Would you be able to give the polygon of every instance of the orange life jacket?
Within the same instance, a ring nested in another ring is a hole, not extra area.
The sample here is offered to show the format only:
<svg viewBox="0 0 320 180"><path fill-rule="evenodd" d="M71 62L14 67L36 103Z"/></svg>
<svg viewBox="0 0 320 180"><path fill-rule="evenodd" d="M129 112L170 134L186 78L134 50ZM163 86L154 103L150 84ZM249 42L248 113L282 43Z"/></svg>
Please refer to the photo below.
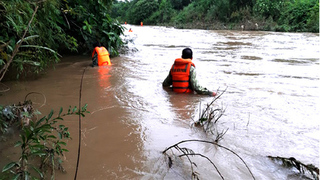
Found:
<svg viewBox="0 0 320 180"><path fill-rule="evenodd" d="M172 66L171 70L172 82L173 91L175 92L182 93L189 93L194 91L190 88L190 81L189 83L190 75L190 67L193 66L195 67L194 63L192 63L191 59L187 59L177 58Z"/></svg>
<svg viewBox="0 0 320 180"><path fill-rule="evenodd" d="M94 54L97 53L98 57L98 66L108 65L112 65L111 64L109 56L109 52L108 52L105 47L95 47L92 54L92 57L94 57Z"/></svg>

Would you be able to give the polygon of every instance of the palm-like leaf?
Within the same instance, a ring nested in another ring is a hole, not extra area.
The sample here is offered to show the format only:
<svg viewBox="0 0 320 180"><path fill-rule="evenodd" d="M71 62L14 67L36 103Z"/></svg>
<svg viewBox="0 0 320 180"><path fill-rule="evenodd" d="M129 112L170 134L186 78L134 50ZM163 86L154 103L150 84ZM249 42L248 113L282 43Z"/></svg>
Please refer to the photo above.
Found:
<svg viewBox="0 0 320 180"><path fill-rule="evenodd" d="M49 51L60 56L61 57L63 57L54 50L50 48L42 46L34 45L22 45L19 47L24 48L22 47L29 48L33 48L44 49Z"/></svg>

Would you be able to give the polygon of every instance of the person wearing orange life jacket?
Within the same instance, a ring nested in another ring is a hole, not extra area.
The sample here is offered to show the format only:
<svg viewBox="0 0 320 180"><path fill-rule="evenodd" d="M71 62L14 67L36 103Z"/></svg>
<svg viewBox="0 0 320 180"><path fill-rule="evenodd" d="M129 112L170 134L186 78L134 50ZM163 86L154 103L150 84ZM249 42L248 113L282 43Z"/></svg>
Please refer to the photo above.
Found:
<svg viewBox="0 0 320 180"><path fill-rule="evenodd" d="M94 48L94 49L92 53L92 67L97 66L111 65L110 56L109 58L109 53L105 47L101 46L99 42L97 42L93 44Z"/></svg>
<svg viewBox="0 0 320 180"><path fill-rule="evenodd" d="M196 72L194 63L192 62L193 56L192 50L190 48L187 48L183 49L181 58L179 58L175 59L174 63L171 68L169 74L166 78L162 83L163 87L168 87L172 86L173 91L179 93L191 93L195 91L197 94L201 94L213 96L216 96L216 93L208 90L207 88L200 86L196 78Z"/></svg>

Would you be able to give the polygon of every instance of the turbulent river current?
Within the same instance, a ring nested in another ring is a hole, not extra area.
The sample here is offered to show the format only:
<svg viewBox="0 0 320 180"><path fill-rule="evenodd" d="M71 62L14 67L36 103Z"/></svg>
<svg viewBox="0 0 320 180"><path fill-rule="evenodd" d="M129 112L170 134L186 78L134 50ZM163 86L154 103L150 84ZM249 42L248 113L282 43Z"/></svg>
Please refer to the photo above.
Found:
<svg viewBox="0 0 320 180"><path fill-rule="evenodd" d="M81 105L87 103L89 113L82 119L81 150L77 179L93 179L97 180L114 179L192 179L192 172L196 173L200 179L236 179L243 180L252 179L267 180L306 179L293 168L284 168L279 162L272 160L267 156L294 158L305 164L312 164L319 167L319 34L309 33L285 33L279 32L179 29L157 26L143 26L123 25L126 29L122 38L128 42L128 50L118 57L111 58L112 66L91 67L91 55L85 55L63 57L61 62L55 68L36 80L4 82L11 89L0 96L1 105L23 101L26 94L30 92L39 92L46 97L34 95L33 101L43 105L38 109L44 116L52 109L58 111L60 107L79 106L80 81L84 72L81 94ZM201 85L221 95L213 104L214 108L223 110L223 114L216 124L213 133L205 133L202 128L194 125L202 110L215 98L206 95L188 94L177 94L162 87L162 83L168 74L175 59L181 57L181 51L187 47L193 49L193 61L196 67L197 77ZM72 139L67 142L69 152L65 154L64 165L67 173L56 173L56 179L74 179L78 149L78 117L65 118L64 124L69 127ZM167 148L179 142L189 140L200 140L214 142L216 133L226 132L218 142L222 147L197 141L186 142L179 145L193 151L197 155L177 157L182 153L173 148L166 152L171 158L161 153ZM0 152L1 165L16 160L20 148L12 148L8 145L1 145ZM134 31L128 33L129 27Z"/></svg>

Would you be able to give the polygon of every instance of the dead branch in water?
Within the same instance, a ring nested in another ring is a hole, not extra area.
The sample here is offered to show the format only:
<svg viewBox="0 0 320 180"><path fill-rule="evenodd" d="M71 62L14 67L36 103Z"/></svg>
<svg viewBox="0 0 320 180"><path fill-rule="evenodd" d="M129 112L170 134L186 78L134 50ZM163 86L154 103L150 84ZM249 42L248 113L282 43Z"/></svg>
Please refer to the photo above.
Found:
<svg viewBox="0 0 320 180"><path fill-rule="evenodd" d="M172 149L176 149L180 154L177 155L177 157L186 157L191 165L191 171L192 179L199 179L199 173L194 170L194 167L197 167L196 163L192 161L190 157L195 156L204 158L212 164L215 169L221 178L221 179L225 179L213 161L208 157L200 153L195 153L192 149L184 147L180 147L181 144L189 142L197 142L215 145L228 151L235 155L241 160L248 170L253 179L255 179L251 171L243 159L236 153L228 148L218 144L218 141L223 137L227 130L223 130L223 131L219 133L216 126L218 121L222 116L226 109L220 108L214 109L213 106L214 102L222 96L226 90L225 88L222 93L214 98L206 107L199 116L199 120L194 123L195 126L201 126L206 133L210 133L216 136L214 141L198 140L187 140L181 141L165 149L162 153L168 157L168 164L170 169L173 163L172 159L167 152L168 150ZM201 104L200 107L199 113L201 110ZM216 131L216 134L213 132Z"/></svg>
<svg viewBox="0 0 320 180"><path fill-rule="evenodd" d="M297 160L293 157L288 158L282 157L276 156L278 157L270 156L266 156L269 158L274 161L281 161L282 165L285 167L293 168L293 167L297 169L301 175L306 175L306 171L307 171L311 174L314 179L315 180L319 180L319 168L315 167L314 165L310 164L307 165Z"/></svg>
<svg viewBox="0 0 320 180"><path fill-rule="evenodd" d="M18 104L14 104L6 106L1 107L0 118L2 120L0 124L0 125L4 127L1 128L0 126L0 130L4 132L6 132L8 127L9 127L16 123L17 122L21 122L19 123L21 126L28 125L30 121L33 116L32 115L34 114L35 110L33 106L32 101L28 100L21 103L20 101Z"/></svg>
<svg viewBox="0 0 320 180"><path fill-rule="evenodd" d="M36 103L30 99L28 99L29 95L34 94L39 94L43 96L44 100L43 104L39 107L42 107L46 102L46 98L44 94L37 92L29 92L25 97L24 101L17 104L15 104L4 106L0 106L0 132L6 132L8 128L9 127L13 125L17 122L21 122L18 124L22 127L25 125L29 125L29 123L35 116L35 115L39 114L38 110L36 110L34 104Z"/></svg>
<svg viewBox="0 0 320 180"><path fill-rule="evenodd" d="M220 118L221 118L225 111L225 109L223 108L216 108L216 110L213 106L215 101L217 100L226 92L227 88L224 90L223 90L221 94L217 96L208 104L207 104L205 109L199 115L199 119L193 124L198 127L202 127L205 133L210 133L215 136L215 142L218 142L224 135L228 130L222 130L222 132L219 132L217 129L217 123ZM201 103L200 105L199 112L201 112Z"/></svg>
<svg viewBox="0 0 320 180"><path fill-rule="evenodd" d="M3 83L0 82L0 86L1 85L4 87L0 87L0 93L6 92L10 90L10 87L9 87Z"/></svg>
<svg viewBox="0 0 320 180"><path fill-rule="evenodd" d="M46 104L46 97L43 93L35 92L31 92L29 93L25 96L25 100L23 101L27 101L27 97L32 94L37 94L42 95L42 96L44 100L44 101L41 106L37 107L40 108ZM35 104L35 102L32 103Z"/></svg>
<svg viewBox="0 0 320 180"><path fill-rule="evenodd" d="M199 119L199 120L204 118L207 113L211 108L213 103L222 96L227 89L226 87L226 89L222 91L222 93L215 97L212 102L208 104L206 108L202 113L202 114ZM218 120L217 118L216 121Z"/></svg>
<svg viewBox="0 0 320 180"><path fill-rule="evenodd" d="M192 173L192 177L198 179L198 173L193 170L193 166L197 167L197 165L192 161L191 160L189 156L200 156L208 160L215 168L222 179L224 179L224 178L219 171L215 165L211 160L211 159L206 156L203 155L198 153L194 153L193 150L188 148L178 146L181 144L189 142L197 142L204 143L208 144L215 145L224 149L230 152L236 156L241 160L248 170L253 179L255 179L255 178L245 161L236 153L230 149L221 145L217 144L219 143L209 141L201 140L183 140L185 141L181 141L165 149L162 153L164 154L168 157L169 163L169 168L171 168L173 163L172 160L172 159L167 153L167 151L174 148L175 149L182 153L183 154L177 155L180 157L186 156L188 159L191 165Z"/></svg>

